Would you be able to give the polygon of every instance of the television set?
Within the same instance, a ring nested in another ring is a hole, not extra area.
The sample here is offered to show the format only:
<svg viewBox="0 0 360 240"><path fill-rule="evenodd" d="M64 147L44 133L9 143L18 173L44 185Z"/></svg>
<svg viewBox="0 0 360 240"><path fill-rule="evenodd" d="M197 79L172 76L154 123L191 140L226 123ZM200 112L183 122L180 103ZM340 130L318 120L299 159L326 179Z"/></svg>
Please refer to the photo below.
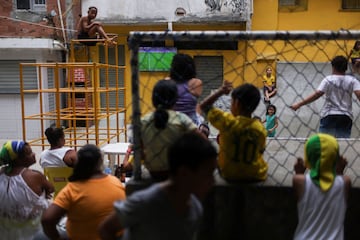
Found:
<svg viewBox="0 0 360 240"><path fill-rule="evenodd" d="M169 71L171 67L171 64L173 57L177 52L177 48L173 47L140 47L139 50L139 71Z"/></svg>

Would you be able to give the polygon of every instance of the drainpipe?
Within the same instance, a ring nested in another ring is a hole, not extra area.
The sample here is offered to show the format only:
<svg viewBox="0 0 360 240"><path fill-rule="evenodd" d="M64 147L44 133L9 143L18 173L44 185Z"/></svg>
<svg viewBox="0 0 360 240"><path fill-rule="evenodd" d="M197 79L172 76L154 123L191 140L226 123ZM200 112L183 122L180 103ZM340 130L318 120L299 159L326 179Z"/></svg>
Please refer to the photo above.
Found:
<svg viewBox="0 0 360 240"><path fill-rule="evenodd" d="M60 0L57 0L57 2L59 13L61 26L63 35L64 43L65 47L67 44L67 43L65 31L64 25L62 12Z"/></svg>
<svg viewBox="0 0 360 240"><path fill-rule="evenodd" d="M168 22L167 24L168 26L167 31L173 31L173 27L172 22Z"/></svg>

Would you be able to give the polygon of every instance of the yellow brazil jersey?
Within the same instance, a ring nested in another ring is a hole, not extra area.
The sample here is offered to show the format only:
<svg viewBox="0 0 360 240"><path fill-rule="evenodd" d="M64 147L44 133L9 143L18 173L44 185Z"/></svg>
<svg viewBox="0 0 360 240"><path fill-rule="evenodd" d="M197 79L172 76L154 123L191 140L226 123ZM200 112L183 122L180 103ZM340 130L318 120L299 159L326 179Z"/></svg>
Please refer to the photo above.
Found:
<svg viewBox="0 0 360 240"><path fill-rule="evenodd" d="M267 77L267 75L263 75L263 83L265 83L269 86L271 86L275 84L275 76L271 75L270 77Z"/></svg>
<svg viewBox="0 0 360 240"><path fill-rule="evenodd" d="M255 119L241 116L233 116L231 113L225 112L219 109L213 108L208 113L208 119L213 126L218 129L220 134L219 141L220 148L219 153L219 161L218 163L221 175L226 179L231 180L265 180L267 176L268 165L263 158L263 153L265 149L266 139L267 132L261 122Z"/></svg>
<svg viewBox="0 0 360 240"><path fill-rule="evenodd" d="M350 58L360 58L360 50L352 50Z"/></svg>

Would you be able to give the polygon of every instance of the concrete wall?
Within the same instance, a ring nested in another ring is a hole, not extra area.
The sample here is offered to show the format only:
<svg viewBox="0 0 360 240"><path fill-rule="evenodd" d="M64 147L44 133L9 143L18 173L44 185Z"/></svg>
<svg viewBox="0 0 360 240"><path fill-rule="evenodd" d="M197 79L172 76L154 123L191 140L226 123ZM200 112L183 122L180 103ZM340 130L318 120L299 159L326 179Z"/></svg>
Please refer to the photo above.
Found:
<svg viewBox="0 0 360 240"><path fill-rule="evenodd" d="M297 214L296 201L293 194L292 188L279 186L262 186L254 184L217 184L212 193L204 203L205 209L205 213L201 230L199 234L199 239L204 240L221 240L225 239L229 240L250 239L292 239L297 225ZM345 239L359 239L360 235L358 228L360 222L358 217L360 213L360 208L358 202L360 198L360 188L351 189L345 221Z"/></svg>
<svg viewBox="0 0 360 240"><path fill-rule="evenodd" d="M198 236L198 240L235 240L292 239L297 225L297 207L292 188L288 186L268 186L261 184L227 183L218 178L217 182L212 191L204 202L204 216ZM350 240L355 240L360 239L360 232L358 228L360 221L360 206L358 203L360 200L360 188L353 188L350 192L345 222L345 239ZM127 182L127 193L130 194L134 191L148 186L148 183L132 182Z"/></svg>
<svg viewBox="0 0 360 240"><path fill-rule="evenodd" d="M172 22L187 18L194 20L208 17L219 20L226 20L241 21L250 20L252 11L252 0L242 0L238 1L234 0L203 0L199 1L185 0L176 1L160 0L155 1L141 0L103 1L100 7L97 0L82 0L82 12L84 16L87 12L89 6L98 6L98 16L99 20L120 24L126 22L144 22L148 21L148 23L162 22ZM183 15L175 15L176 9L183 9L185 14Z"/></svg>

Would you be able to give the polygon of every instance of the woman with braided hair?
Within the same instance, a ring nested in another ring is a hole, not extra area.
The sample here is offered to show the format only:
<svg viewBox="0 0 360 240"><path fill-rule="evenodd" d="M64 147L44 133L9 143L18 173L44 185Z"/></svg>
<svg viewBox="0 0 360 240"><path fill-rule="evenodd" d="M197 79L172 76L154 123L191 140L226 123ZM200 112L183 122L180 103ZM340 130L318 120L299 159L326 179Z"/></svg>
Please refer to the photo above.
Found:
<svg viewBox="0 0 360 240"><path fill-rule="evenodd" d="M141 134L144 157L144 165L149 171L154 180L159 181L166 179L168 176L167 151L169 145L176 139L186 132L198 129L196 125L186 114L172 110L175 104L178 96L176 83L172 80L159 80L154 87L152 95L152 101L155 111L148 114L142 118Z"/></svg>
<svg viewBox="0 0 360 240"><path fill-rule="evenodd" d="M32 239L35 234L41 230L40 221L42 213L49 205L48 199L54 190L53 186L48 182L43 174L37 171L27 168L36 162L35 156L30 145L23 141L7 141L3 146L0 152L0 229L2 239Z"/></svg>

